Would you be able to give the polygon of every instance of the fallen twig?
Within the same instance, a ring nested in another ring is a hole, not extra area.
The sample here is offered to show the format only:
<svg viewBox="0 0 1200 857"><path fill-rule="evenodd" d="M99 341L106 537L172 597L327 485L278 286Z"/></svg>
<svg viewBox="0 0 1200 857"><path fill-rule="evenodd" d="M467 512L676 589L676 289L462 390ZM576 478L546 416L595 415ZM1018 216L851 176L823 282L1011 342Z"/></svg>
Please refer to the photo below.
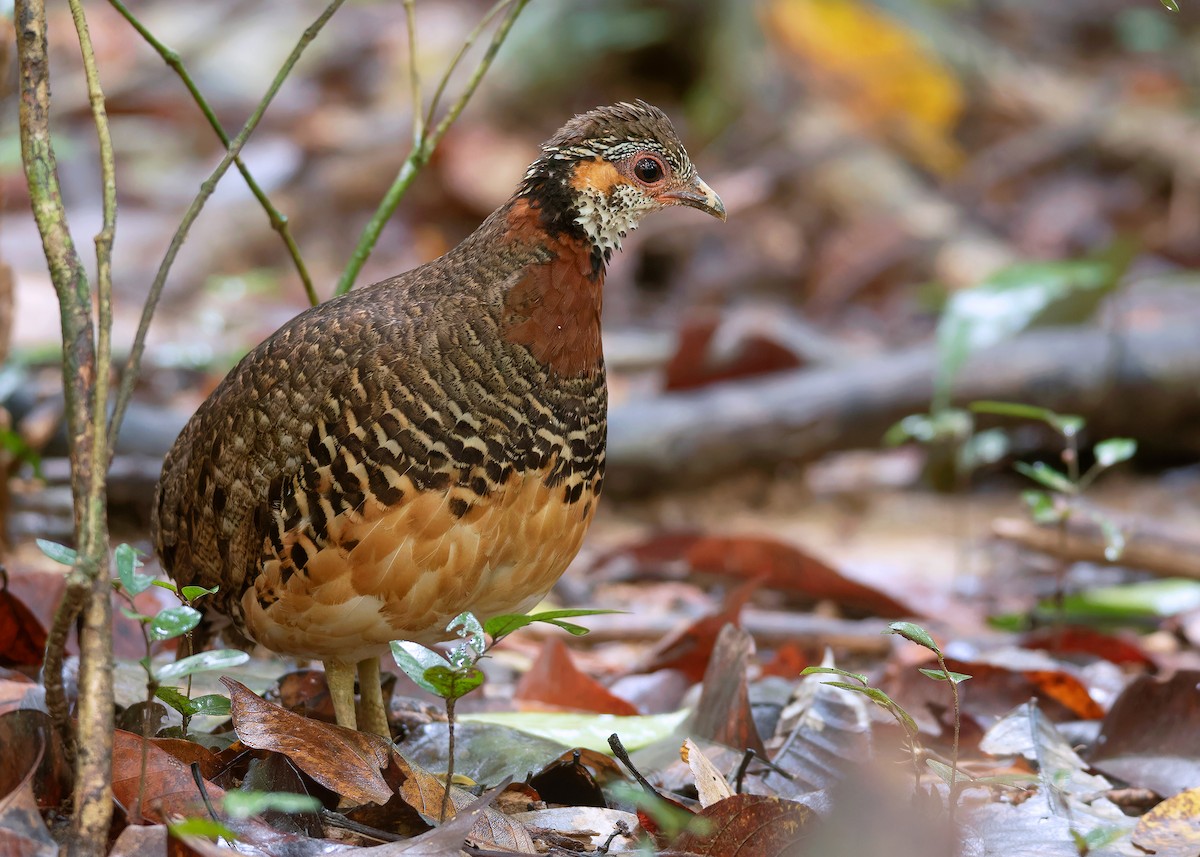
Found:
<svg viewBox="0 0 1200 857"><path fill-rule="evenodd" d="M1141 569L1163 577L1179 577L1200 580L1200 542L1156 523L1142 519L1123 519L1118 515L1109 515L1119 527L1125 540L1124 549L1115 564ZM1110 564L1104 553L1110 541L1096 522L1083 515L1073 515L1068 520L1065 533L1057 526L1042 526L1028 520L1013 518L998 518L992 524L992 533L998 538L1071 562L1081 561Z"/></svg>

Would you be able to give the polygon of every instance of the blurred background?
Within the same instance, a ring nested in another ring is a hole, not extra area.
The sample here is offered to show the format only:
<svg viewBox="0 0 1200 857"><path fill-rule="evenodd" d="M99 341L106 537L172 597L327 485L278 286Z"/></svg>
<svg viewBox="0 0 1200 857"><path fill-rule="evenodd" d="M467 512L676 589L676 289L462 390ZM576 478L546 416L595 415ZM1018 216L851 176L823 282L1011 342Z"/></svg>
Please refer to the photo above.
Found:
<svg viewBox="0 0 1200 857"><path fill-rule="evenodd" d="M603 315L613 400L611 469L601 514L579 566L593 571L632 562L669 569L683 554L664 532L770 539L936 611L960 596L991 607L1026 605L1052 587L1046 562L994 531L996 521L1024 516L1016 464L1090 467L1093 444L1115 434L1139 441L1136 456L1087 491L1106 510L1200 539L1200 431L1200 4L1185 0L1172 12L1157 0L587 0L534 0L521 16L478 92L411 189L357 282L366 284L440 256L509 196L540 144L575 111L641 97L670 113L702 175L727 203L727 224L666 212L633 233L610 268ZM289 222L320 294L327 297L361 229L407 154L411 136L408 36L399 2L348 2L302 58L243 154L246 164ZM189 414L243 353L308 304L287 252L239 176L231 170L198 220L173 270L149 338L145 369L113 472L113 535L148 550L148 506L162 455ZM114 261L117 352L131 342L147 289L183 212L224 151L175 76L120 16L99 2L88 8L115 140L120 208ZM12 270L3 302L13 318L3 385L10 494L0 512L14 556L36 565L33 536L61 539L71 532L57 374L58 314L20 171L10 71L1 150L0 260ZM133 10L186 64L227 129L238 129L321 4L280 0L138 1ZM57 154L76 242L86 249L100 224L96 141L69 15L56 7L51 21ZM467 0L417 2L417 60L426 97L489 4ZM985 417L952 407L983 399L1016 402L1083 417L1082 429L1065 431L1043 412ZM701 614L721 592L694 587L663 592L662 607ZM488 38L486 34L447 89L456 95ZM1085 581L1114 579L1104 562L1074 570Z"/></svg>

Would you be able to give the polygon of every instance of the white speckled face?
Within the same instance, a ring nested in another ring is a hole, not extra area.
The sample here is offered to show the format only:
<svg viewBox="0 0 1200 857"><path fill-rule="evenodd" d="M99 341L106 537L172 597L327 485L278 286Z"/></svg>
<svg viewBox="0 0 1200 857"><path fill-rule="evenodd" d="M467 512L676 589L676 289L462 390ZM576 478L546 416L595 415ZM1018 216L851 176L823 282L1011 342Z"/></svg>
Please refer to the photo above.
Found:
<svg viewBox="0 0 1200 857"><path fill-rule="evenodd" d="M663 206L634 185L624 183L615 184L609 193L597 188L586 188L576 195L578 214L575 220L584 230L595 247L602 251L606 256L620 249L621 240L630 231L637 228L641 218L648 213Z"/></svg>

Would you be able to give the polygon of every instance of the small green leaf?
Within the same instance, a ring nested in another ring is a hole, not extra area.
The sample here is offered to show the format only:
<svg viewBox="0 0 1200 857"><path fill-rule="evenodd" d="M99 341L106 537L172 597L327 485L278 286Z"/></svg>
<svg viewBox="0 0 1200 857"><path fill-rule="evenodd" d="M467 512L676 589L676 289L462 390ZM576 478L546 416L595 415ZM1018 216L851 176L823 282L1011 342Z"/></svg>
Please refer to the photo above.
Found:
<svg viewBox="0 0 1200 857"><path fill-rule="evenodd" d="M120 581L127 592L134 596L143 592L153 584L154 578L148 575L139 574L134 570L141 565L134 548L126 543L122 543L114 550L114 557Z"/></svg>
<svg viewBox="0 0 1200 857"><path fill-rule="evenodd" d="M193 701L174 687L166 686L160 686L155 691L155 697L162 701L175 710L184 715L191 717L194 713Z"/></svg>
<svg viewBox="0 0 1200 857"><path fill-rule="evenodd" d="M170 591L178 595L179 591L177 587L173 582L165 580L155 579L153 585Z"/></svg>
<svg viewBox="0 0 1200 857"><path fill-rule="evenodd" d="M224 811L232 818L243 819L257 815L267 810L272 810L287 813L314 812L320 809L320 801L315 797L298 793L230 790L225 793L223 804Z"/></svg>
<svg viewBox="0 0 1200 857"><path fill-rule="evenodd" d="M1176 0L1161 0L1162 4L1168 11L1177 12L1179 11L1179 7Z"/></svg>
<svg viewBox="0 0 1200 857"><path fill-rule="evenodd" d="M179 837L188 836L196 836L214 839L223 838L232 842L237 840L237 834L224 825L208 818L194 817L175 823L168 823L167 827L173 836Z"/></svg>
<svg viewBox="0 0 1200 857"><path fill-rule="evenodd" d="M484 676L481 670L473 666L456 669L445 666L437 665L425 670L423 676L424 680L432 687L435 694L447 700L456 700L483 684Z"/></svg>
<svg viewBox="0 0 1200 857"><path fill-rule="evenodd" d="M925 629L913 622L892 622L883 633L898 635L937 654L942 653L931 636Z"/></svg>
<svg viewBox="0 0 1200 857"><path fill-rule="evenodd" d="M167 681L204 671L223 669L240 665L249 660L249 654L241 651L226 649L202 652L159 667L155 672L155 678L159 681Z"/></svg>
<svg viewBox="0 0 1200 857"><path fill-rule="evenodd" d="M478 656L482 656L486 648L485 632L483 627L475 615L469 612L460 613L447 627L447 631L455 632Z"/></svg>
<svg viewBox="0 0 1200 857"><path fill-rule="evenodd" d="M1022 403L1015 403L984 400L972 403L969 408L975 412L1025 419L1044 422L1063 435L1069 437L1078 433L1085 424L1084 418L1076 415L1060 414L1049 409Z"/></svg>
<svg viewBox="0 0 1200 857"><path fill-rule="evenodd" d="M935 380L934 402L948 402L953 379L970 354L1008 339L1032 327L1079 322L1091 316L1103 296L1115 286L1128 262L1123 257L1113 254L1113 258L1016 263L995 272L973 287L957 291L948 298L937 328L938 370Z"/></svg>
<svg viewBox="0 0 1200 857"><path fill-rule="evenodd" d="M193 585L185 585L179 592L185 600L190 603L203 596L214 594L219 590L219 586L215 586L209 588Z"/></svg>
<svg viewBox="0 0 1200 857"><path fill-rule="evenodd" d="M1116 562L1120 560L1126 546L1126 538L1123 530L1118 523L1106 515L1094 509L1087 509L1086 513L1100 528L1105 540L1104 556L1110 562Z"/></svg>
<svg viewBox="0 0 1200 857"><path fill-rule="evenodd" d="M880 707L888 711L898 720L909 735L916 736L919 731L917 725L911 716L882 690L872 687L861 687L842 682L823 682L823 684L863 695Z"/></svg>
<svg viewBox="0 0 1200 857"><path fill-rule="evenodd" d="M1076 487L1066 475L1051 467L1043 462L1036 462L1031 465L1024 462L1016 462L1014 466L1016 470L1034 481L1051 490L1066 494L1076 494Z"/></svg>
<svg viewBox="0 0 1200 857"><path fill-rule="evenodd" d="M941 669L936 669L918 668L918 671L929 678L939 681L950 681L957 685L971 678L970 675L960 673L952 671L944 671Z"/></svg>
<svg viewBox="0 0 1200 857"><path fill-rule="evenodd" d="M978 432L968 438L961 448L959 456L960 466L966 473L984 466L996 463L1008 455L1011 445L1008 433L999 427Z"/></svg>
<svg viewBox="0 0 1200 857"><path fill-rule="evenodd" d="M220 694L209 694L190 699L175 687L158 687L155 693L156 697L181 713L189 717L200 715L222 717L231 715L231 703L229 698Z"/></svg>
<svg viewBox="0 0 1200 857"><path fill-rule="evenodd" d="M590 629L576 624L554 619L543 620L544 622L560 628L575 636L584 636L590 633Z"/></svg>
<svg viewBox="0 0 1200 857"><path fill-rule="evenodd" d="M440 695L436 687L425 678L426 672L436 667L442 667L448 670L452 669L450 663L437 652L417 643L409 641L393 641L390 645L394 659L403 672L421 688L436 695Z"/></svg>
<svg viewBox="0 0 1200 857"><path fill-rule="evenodd" d="M536 614L509 614L493 617L484 624L484 630L494 641L535 622L544 622L563 627L565 626L555 620L594 615L618 614L626 611L602 609L565 609L540 612ZM577 631L570 632L579 635Z"/></svg>
<svg viewBox="0 0 1200 857"><path fill-rule="evenodd" d="M869 683L868 679L866 675L851 672L837 668L817 666L812 666L802 669L801 676L817 674L831 674L853 679L865 686Z"/></svg>
<svg viewBox="0 0 1200 857"><path fill-rule="evenodd" d="M183 635L195 628L200 622L202 617L199 611L187 606L179 606L165 609L156 615L150 623L149 632L150 638L155 641L171 639Z"/></svg>
<svg viewBox="0 0 1200 857"><path fill-rule="evenodd" d="M951 766L934 759L926 759L927 766L938 776L949 785L953 778L954 770ZM957 783L964 785L975 784L979 785L981 782L960 769L957 772Z"/></svg>
<svg viewBox="0 0 1200 857"><path fill-rule="evenodd" d="M1059 415L1047 408L1021 403L1004 402L988 400L983 400L970 403L969 407L972 412L1026 419L1054 424Z"/></svg>
<svg viewBox="0 0 1200 857"><path fill-rule="evenodd" d="M1032 518L1037 524L1044 525L1057 524L1061 522L1066 511L1058 506L1051 495L1041 490L1030 489L1021 492L1021 497L1028 507Z"/></svg>
<svg viewBox="0 0 1200 857"><path fill-rule="evenodd" d="M925 414L913 414L905 417L888 429L883 438L883 443L888 447L897 446L910 440L926 443L932 440L934 436L934 430L931 418Z"/></svg>
<svg viewBox="0 0 1200 857"><path fill-rule="evenodd" d="M137 622L146 623L150 622L153 617L126 606L122 606L120 609L121 614L130 619Z"/></svg>
<svg viewBox="0 0 1200 857"><path fill-rule="evenodd" d="M230 698L221 694L207 694L191 699L194 709L193 714L198 715L220 717L231 716L231 703Z"/></svg>
<svg viewBox="0 0 1200 857"><path fill-rule="evenodd" d="M1130 459L1137 453L1137 442L1130 438L1110 438L1095 444L1093 451L1098 465L1107 468Z"/></svg>
<svg viewBox="0 0 1200 857"><path fill-rule="evenodd" d="M174 687L166 686L157 688L155 692L156 697L179 712L189 717L198 715L211 716L229 716L231 712L231 704L229 698L220 694L210 694L190 699Z"/></svg>
<svg viewBox="0 0 1200 857"><path fill-rule="evenodd" d="M77 553L75 550L65 546L45 539L36 539L36 543L39 549L48 557L52 560L63 565L72 566L76 563Z"/></svg>
<svg viewBox="0 0 1200 857"><path fill-rule="evenodd" d="M618 733L627 749L632 751L668 738L679 728L689 714L688 709L663 714L622 716L559 711L551 712L524 711L516 712L475 712L462 714L460 719L464 722L495 723L559 743L565 748L584 747L611 754L607 739L614 731Z"/></svg>

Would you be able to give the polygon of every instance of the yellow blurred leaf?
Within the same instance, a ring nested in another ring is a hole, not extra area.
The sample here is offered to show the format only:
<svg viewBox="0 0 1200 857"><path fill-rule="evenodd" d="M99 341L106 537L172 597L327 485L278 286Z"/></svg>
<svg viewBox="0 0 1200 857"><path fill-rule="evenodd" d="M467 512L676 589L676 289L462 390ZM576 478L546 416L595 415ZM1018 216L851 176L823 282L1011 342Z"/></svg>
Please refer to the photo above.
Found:
<svg viewBox="0 0 1200 857"><path fill-rule="evenodd" d="M771 0L767 7L767 28L783 51L800 63L808 85L852 112L867 129L895 140L925 167L942 174L953 173L961 163L963 155L951 135L963 109L963 91L949 70L920 45L912 33L879 9L861 0Z"/></svg>
<svg viewBox="0 0 1200 857"><path fill-rule="evenodd" d="M1194 788L1178 794L1160 803L1141 818L1133 833L1134 844L1161 857L1193 857L1200 852L1200 788Z"/></svg>

